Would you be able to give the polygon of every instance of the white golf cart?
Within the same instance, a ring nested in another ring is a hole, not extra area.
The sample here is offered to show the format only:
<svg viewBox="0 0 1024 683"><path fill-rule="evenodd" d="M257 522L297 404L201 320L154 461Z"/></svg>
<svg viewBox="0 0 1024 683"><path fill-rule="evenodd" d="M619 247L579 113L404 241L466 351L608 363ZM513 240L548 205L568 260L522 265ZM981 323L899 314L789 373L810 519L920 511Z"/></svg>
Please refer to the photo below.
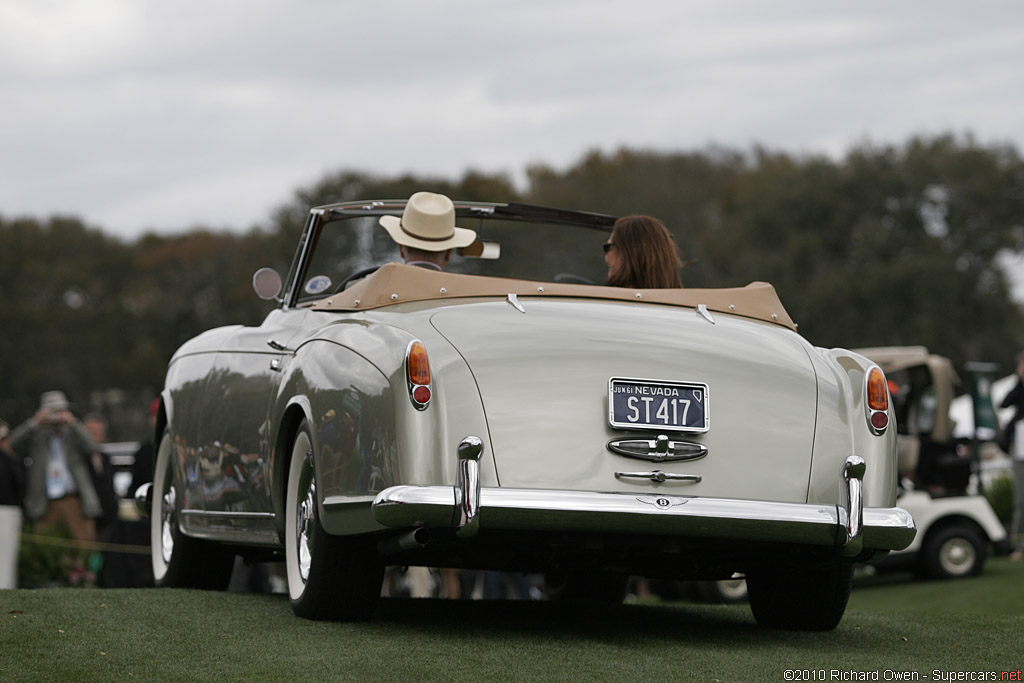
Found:
<svg viewBox="0 0 1024 683"><path fill-rule="evenodd" d="M992 546L1003 552L1008 544L1006 531L986 498L978 492L977 477L971 464L983 458L1004 457L995 443L996 430L975 429L974 438L955 438L950 406L961 382L949 359L931 353L923 346L865 348L856 350L879 364L888 379L897 417L900 485L898 505L911 513L919 531L908 549L892 553L877 565L878 569L909 567L918 575L933 578L960 578L980 574Z"/></svg>

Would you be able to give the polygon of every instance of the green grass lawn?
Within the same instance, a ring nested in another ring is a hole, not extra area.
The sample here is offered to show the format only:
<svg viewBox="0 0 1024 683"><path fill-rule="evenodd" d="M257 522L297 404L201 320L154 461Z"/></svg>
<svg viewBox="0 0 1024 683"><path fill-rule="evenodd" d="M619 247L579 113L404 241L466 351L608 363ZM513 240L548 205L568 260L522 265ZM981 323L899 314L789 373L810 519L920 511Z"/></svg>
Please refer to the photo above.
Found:
<svg viewBox="0 0 1024 683"><path fill-rule="evenodd" d="M1024 664L1024 563L992 560L982 578L952 582L913 582L907 576L859 578L847 614L835 632L823 633L774 632L757 627L746 605L719 606L688 603L626 604L617 606L561 605L556 603L419 600L384 600L373 622L353 624L311 622L294 618L284 596L170 590L62 589L0 591L0 681L100 681L283 680L466 681L489 680L542 681L785 681L787 670L823 671L829 681L833 671L879 672L910 672L932 681L935 673L1018 671Z"/></svg>
<svg viewBox="0 0 1024 683"><path fill-rule="evenodd" d="M855 588L849 604L850 609L874 611L929 612L1024 616L1024 562L1012 561L1005 557L989 558L982 575L961 581L947 581L911 580L908 573L881 574L873 576L858 576L855 580ZM1024 633L1020 649L1024 650Z"/></svg>

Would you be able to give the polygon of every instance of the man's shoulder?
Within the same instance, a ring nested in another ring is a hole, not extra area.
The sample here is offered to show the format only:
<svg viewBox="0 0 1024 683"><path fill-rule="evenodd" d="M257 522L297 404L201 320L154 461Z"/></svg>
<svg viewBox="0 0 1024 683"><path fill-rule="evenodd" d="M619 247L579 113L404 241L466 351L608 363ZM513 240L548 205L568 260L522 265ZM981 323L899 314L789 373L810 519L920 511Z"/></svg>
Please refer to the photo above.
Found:
<svg viewBox="0 0 1024 683"><path fill-rule="evenodd" d="M16 427L12 431L9 438L12 446L22 442L34 436L39 433L39 427L33 418L30 418Z"/></svg>

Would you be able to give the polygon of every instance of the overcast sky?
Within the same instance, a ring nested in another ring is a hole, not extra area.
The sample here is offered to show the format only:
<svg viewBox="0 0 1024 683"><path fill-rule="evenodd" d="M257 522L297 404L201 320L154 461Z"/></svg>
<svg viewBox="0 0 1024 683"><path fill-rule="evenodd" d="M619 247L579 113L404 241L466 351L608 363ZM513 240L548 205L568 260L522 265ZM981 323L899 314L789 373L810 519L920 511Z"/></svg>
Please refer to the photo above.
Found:
<svg viewBox="0 0 1024 683"><path fill-rule="evenodd" d="M899 143L916 134L971 133L982 143L1010 143L1024 151L1024 2L752 0L577 0L369 0L0 0L0 217L73 215L112 234L133 238L145 231L177 232L201 226L240 229L267 222L271 210L330 171L346 168L390 174L409 172L457 177L470 168L520 177L531 162L566 168L590 149L611 151L621 146L669 151L697 150L713 143L743 149L758 144L783 151L840 154L858 142Z"/></svg>

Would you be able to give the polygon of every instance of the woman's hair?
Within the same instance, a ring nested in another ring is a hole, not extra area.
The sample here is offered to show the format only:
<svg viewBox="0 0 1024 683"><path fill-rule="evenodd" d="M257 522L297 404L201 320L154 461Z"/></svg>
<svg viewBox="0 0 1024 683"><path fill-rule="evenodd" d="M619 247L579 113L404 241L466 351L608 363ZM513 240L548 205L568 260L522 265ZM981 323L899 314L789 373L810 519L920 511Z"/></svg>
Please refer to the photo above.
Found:
<svg viewBox="0 0 1024 683"><path fill-rule="evenodd" d="M620 267L615 274L609 273L607 284L613 286L636 288L682 288L680 272L682 264L675 241L665 225L654 217L642 215L631 215L618 218L614 224L610 242L619 253Z"/></svg>

